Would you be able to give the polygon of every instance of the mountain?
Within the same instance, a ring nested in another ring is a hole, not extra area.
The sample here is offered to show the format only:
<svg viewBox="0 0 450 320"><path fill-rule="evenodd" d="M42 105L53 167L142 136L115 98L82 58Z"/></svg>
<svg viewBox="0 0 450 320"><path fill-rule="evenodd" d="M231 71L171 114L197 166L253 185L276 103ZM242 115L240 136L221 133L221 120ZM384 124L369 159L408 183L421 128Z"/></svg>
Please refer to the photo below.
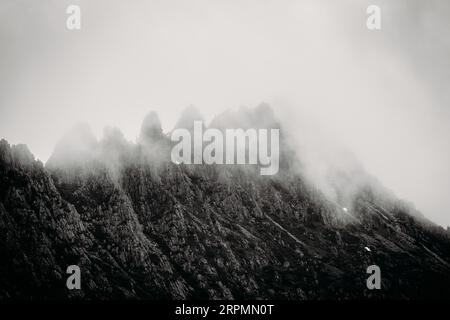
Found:
<svg viewBox="0 0 450 320"><path fill-rule="evenodd" d="M106 129L102 140L97 141L87 126L81 125L64 137L45 166L35 159L25 145L10 146L4 139L0 144L0 299L95 299L330 299L435 298L450 297L450 233L429 221L407 203L397 198L360 168L353 172L337 169L331 172L337 197L332 200L306 178L297 163L302 157L290 148L290 141L281 132L280 171L274 176L261 176L254 166L238 165L177 165L170 161L171 138L163 133L156 113L150 113L145 119L137 144L128 142L117 128ZM281 128L268 105L221 114L210 123L219 128L232 127ZM79 265L81 272L81 290L68 290L66 268L70 265ZM381 270L381 290L368 290L366 268L376 264ZM186 111L176 127L189 125L189 119L202 119L192 107ZM350 193L340 187L344 184L357 186Z"/></svg>

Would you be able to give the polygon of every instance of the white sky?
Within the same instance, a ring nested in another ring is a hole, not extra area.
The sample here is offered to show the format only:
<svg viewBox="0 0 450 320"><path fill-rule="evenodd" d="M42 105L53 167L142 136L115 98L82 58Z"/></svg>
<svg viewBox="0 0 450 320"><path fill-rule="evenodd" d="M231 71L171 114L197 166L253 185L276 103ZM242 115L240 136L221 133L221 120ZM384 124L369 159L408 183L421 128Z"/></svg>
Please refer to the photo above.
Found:
<svg viewBox="0 0 450 320"><path fill-rule="evenodd" d="M0 136L12 143L26 143L37 157L45 161L56 143L71 126L80 121L88 122L99 137L105 125L118 126L129 140L136 140L144 115L152 109L158 112L165 130L169 130L184 107L193 104L209 119L226 108L254 106L263 101L270 102L280 117L292 127L307 120L320 126L320 134L329 134L352 150L370 172L401 197L410 200L431 219L443 225L450 225L450 155L449 148L450 126L450 19L450 1L400 0L344 1L326 0L162 0L158 1L78 0L1 0L0 5ZM366 30L366 9L369 4L378 4L382 9L382 31ZM80 31L66 31L66 7L70 4L81 5L82 27Z"/></svg>

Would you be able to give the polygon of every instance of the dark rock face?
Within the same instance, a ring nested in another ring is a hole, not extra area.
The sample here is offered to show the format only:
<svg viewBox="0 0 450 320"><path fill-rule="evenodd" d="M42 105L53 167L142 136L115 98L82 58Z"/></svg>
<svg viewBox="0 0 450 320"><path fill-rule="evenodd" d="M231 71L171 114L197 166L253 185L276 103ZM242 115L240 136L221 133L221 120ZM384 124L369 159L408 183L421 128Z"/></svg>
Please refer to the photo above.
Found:
<svg viewBox="0 0 450 320"><path fill-rule="evenodd" d="M240 166L176 165L165 158L153 162L155 155L143 144L126 144L117 132L98 144L97 151L98 157L62 168L55 165L46 168L23 146L10 146L3 139L0 144L0 298L57 298L68 299L91 298L175 299L198 298L211 299L256 298L292 299L411 298L450 298L450 241L448 232L423 218L406 204L378 188L369 185L360 187L347 214L335 203L330 201L286 164L276 176L260 176L256 168ZM368 290L366 286L366 268L374 263L381 268L382 290ZM65 283L67 278L66 267L74 263L81 268L81 290L67 290ZM170 141L160 131L153 115L149 126L143 128L143 135L158 136L160 143L158 150L169 150ZM114 145L113 154L104 151L106 143Z"/></svg>

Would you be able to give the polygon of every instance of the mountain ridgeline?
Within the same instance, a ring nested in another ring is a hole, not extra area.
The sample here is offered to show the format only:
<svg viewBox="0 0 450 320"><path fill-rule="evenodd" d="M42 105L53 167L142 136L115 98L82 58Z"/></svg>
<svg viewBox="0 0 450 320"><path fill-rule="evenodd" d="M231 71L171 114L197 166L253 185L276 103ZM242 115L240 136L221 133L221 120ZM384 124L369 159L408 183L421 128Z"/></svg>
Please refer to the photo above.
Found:
<svg viewBox="0 0 450 320"><path fill-rule="evenodd" d="M171 139L163 131L156 112L145 117L137 143L128 142L117 128L107 128L99 142L86 125L78 125L60 141L45 166L23 145L10 146L4 139L0 144L0 299L315 299L450 298L450 237L448 232L426 219L409 204L397 198L361 169L351 172L336 170L329 173L337 197L331 199L302 173L301 150L294 150L268 105L255 108L223 113L210 123L213 128L280 128L280 171L274 176L261 176L256 165L195 165L175 164L170 161ZM81 290L69 290L66 286L68 265L78 265L81 271ZM369 276L366 271L369 265L378 265L381 271L381 289L369 290L365 282ZM202 117L194 108L188 108L175 127L188 127ZM350 194L341 187L343 183L355 185Z"/></svg>

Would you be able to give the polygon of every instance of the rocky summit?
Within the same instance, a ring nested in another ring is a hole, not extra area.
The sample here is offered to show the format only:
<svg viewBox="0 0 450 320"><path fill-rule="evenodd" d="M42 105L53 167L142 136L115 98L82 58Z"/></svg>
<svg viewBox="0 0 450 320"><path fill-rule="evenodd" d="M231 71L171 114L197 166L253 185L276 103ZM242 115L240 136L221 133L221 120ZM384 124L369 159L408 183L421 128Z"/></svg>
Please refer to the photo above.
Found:
<svg viewBox="0 0 450 320"><path fill-rule="evenodd" d="M304 176L301 165L301 149L294 152L284 134L280 143L280 171L274 176L261 176L256 165L180 165L170 162L171 140L163 133L157 114L151 113L145 120L137 143L128 142L118 129L108 128L102 140L97 141L86 126L79 126L60 141L45 166L23 145L10 145L3 139L0 143L0 299L312 299L450 298L450 237L447 231L428 220L407 203L399 199L364 172L332 172L337 181L354 181L356 175L365 177L350 194L341 192L338 184L335 199L331 199ZM261 123L279 126L278 122L261 118L260 108L245 111L245 119L239 118L241 127L261 127ZM71 265L79 266L81 273L81 290L68 290L66 268ZM373 290L367 288L367 268L375 264L381 271L381 288ZM228 112L211 122L226 127L233 127L233 114Z"/></svg>

